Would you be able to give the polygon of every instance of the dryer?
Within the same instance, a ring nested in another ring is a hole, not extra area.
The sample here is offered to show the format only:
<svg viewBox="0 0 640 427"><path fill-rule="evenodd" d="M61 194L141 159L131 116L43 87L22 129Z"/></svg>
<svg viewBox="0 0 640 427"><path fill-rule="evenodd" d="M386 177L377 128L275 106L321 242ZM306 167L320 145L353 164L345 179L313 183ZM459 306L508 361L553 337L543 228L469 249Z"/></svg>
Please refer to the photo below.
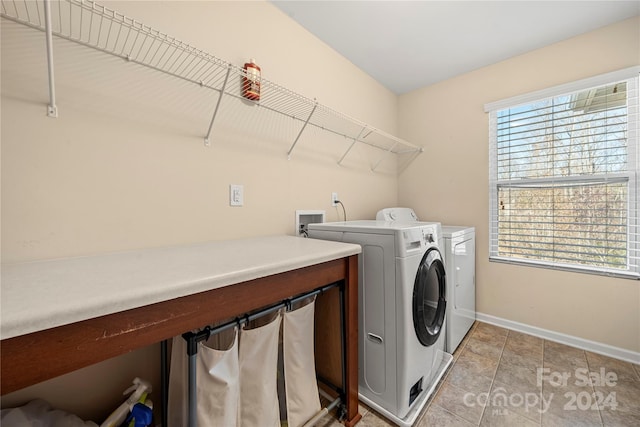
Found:
<svg viewBox="0 0 640 427"><path fill-rule="evenodd" d="M476 296L475 275L475 228L463 226L443 226L443 253L448 281L447 285L448 289L447 296L449 303L447 312L446 351L452 353L456 350L476 320L476 313L475 300Z"/></svg>
<svg viewBox="0 0 640 427"><path fill-rule="evenodd" d="M444 256L447 278L447 298L448 302L446 336L446 344L445 348L448 353L453 353L472 326L476 318L475 297L476 293L475 278L475 228L463 226L450 226L444 225L442 229L443 242L440 246ZM377 214L375 219L382 220L408 222L418 222L418 217L411 208L396 208L381 209Z"/></svg>
<svg viewBox="0 0 640 427"><path fill-rule="evenodd" d="M359 389L360 399L400 426L411 426L453 358L444 352L446 312L446 273L438 241L443 241L440 223L372 221L349 221L333 223L312 224L308 226L308 237L361 244L363 250L359 258Z"/></svg>

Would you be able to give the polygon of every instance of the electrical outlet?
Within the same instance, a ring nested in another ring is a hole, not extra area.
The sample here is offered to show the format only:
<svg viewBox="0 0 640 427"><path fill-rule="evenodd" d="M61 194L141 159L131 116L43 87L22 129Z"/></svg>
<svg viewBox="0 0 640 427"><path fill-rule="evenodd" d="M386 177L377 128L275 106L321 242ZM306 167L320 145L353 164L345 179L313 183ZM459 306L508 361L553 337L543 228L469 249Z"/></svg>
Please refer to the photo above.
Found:
<svg viewBox="0 0 640 427"><path fill-rule="evenodd" d="M331 195L331 205L333 206L337 206L339 198L338 199L338 194L337 192L333 192Z"/></svg>

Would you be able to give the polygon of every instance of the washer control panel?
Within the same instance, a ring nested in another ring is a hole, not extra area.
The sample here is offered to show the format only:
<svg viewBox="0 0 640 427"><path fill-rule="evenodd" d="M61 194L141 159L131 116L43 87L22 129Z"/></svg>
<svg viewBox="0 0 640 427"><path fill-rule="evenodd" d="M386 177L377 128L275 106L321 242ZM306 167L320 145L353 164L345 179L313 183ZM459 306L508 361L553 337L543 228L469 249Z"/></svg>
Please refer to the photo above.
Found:
<svg viewBox="0 0 640 427"><path fill-rule="evenodd" d="M402 230L402 241L398 242L403 250L404 254L408 255L416 251L423 251L427 248L437 244L439 236L439 224L431 224L427 225L420 225Z"/></svg>

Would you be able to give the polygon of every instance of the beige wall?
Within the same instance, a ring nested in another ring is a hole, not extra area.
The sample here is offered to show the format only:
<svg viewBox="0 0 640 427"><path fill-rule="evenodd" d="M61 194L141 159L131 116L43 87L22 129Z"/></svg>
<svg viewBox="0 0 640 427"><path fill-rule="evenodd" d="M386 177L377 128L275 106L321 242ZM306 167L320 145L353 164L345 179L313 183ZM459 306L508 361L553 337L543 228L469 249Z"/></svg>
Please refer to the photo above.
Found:
<svg viewBox="0 0 640 427"><path fill-rule="evenodd" d="M293 234L295 209L325 209L328 221L342 219L342 212L330 206L330 192L338 192L350 219L373 217L379 208L397 204L396 164L392 155L374 174L370 170L382 152L357 145L340 167L336 163L351 141L314 131L304 133L289 161L286 154L299 128L288 120L262 119L252 116L254 108L242 105L224 110L214 129L212 147L204 148L203 141L216 98L212 92L58 39L55 48L58 119L46 118L47 87L43 34L2 20L2 262L72 256L147 247L272 234ZM110 3L106 5L230 62L240 65L252 57L261 65L264 77L346 114L393 134L396 130L396 96L296 24L272 5L265 2L180 2L156 1ZM130 354L124 360L111 361L2 398L3 407L20 404L37 395L61 407L98 421L121 401L120 394L136 375L157 375L158 353L156 346ZM244 184L245 207L228 207L228 184ZM239 133L229 129L231 121L253 130ZM159 385L156 378L154 398L159 401ZM82 391L93 387L93 394Z"/></svg>
<svg viewBox="0 0 640 427"><path fill-rule="evenodd" d="M52 120L44 115L47 95L43 34L9 23L3 26L2 97L2 262L55 257L255 235L293 233L295 209L325 209L329 220L342 219L342 212L330 206L330 192L338 192L351 219L373 216L378 209L396 202L397 180L393 155L381 165L379 174L369 170L383 152L358 145L340 167L336 163L351 141L315 130L305 131L290 160L285 156L300 127L299 122L252 116L257 108L244 105L224 109L234 101L223 100L222 111L214 128L211 149L202 145L217 96L212 92L63 41L55 41L57 103L60 117ZM162 2L115 2L108 5L237 65L255 57L266 78L344 113L392 133L396 131L396 96L308 33L267 2ZM228 207L228 184L244 184L245 207ZM227 133L231 120L241 128L257 127L248 133Z"/></svg>
<svg viewBox="0 0 640 427"><path fill-rule="evenodd" d="M399 205L413 206L421 219L437 220L444 223L475 226L477 235L477 311L482 313L640 353L640 283L636 281L488 262L488 116L482 109L486 103L623 68L640 64L640 20L633 18L469 73L410 93L400 97L398 111L400 136L425 146L426 152L399 174Z"/></svg>

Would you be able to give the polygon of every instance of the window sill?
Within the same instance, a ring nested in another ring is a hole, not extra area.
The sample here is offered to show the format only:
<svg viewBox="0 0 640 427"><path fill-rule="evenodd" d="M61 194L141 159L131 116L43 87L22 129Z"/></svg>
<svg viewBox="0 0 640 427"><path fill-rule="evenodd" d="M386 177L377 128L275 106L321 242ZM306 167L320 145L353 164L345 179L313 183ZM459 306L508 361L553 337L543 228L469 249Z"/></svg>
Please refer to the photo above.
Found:
<svg viewBox="0 0 640 427"><path fill-rule="evenodd" d="M591 274L609 277L635 280L640 281L640 273L627 271L605 270L597 270L590 268L577 266L550 264L533 260L516 259L496 256L490 256L489 261L529 267L534 267L555 270Z"/></svg>

